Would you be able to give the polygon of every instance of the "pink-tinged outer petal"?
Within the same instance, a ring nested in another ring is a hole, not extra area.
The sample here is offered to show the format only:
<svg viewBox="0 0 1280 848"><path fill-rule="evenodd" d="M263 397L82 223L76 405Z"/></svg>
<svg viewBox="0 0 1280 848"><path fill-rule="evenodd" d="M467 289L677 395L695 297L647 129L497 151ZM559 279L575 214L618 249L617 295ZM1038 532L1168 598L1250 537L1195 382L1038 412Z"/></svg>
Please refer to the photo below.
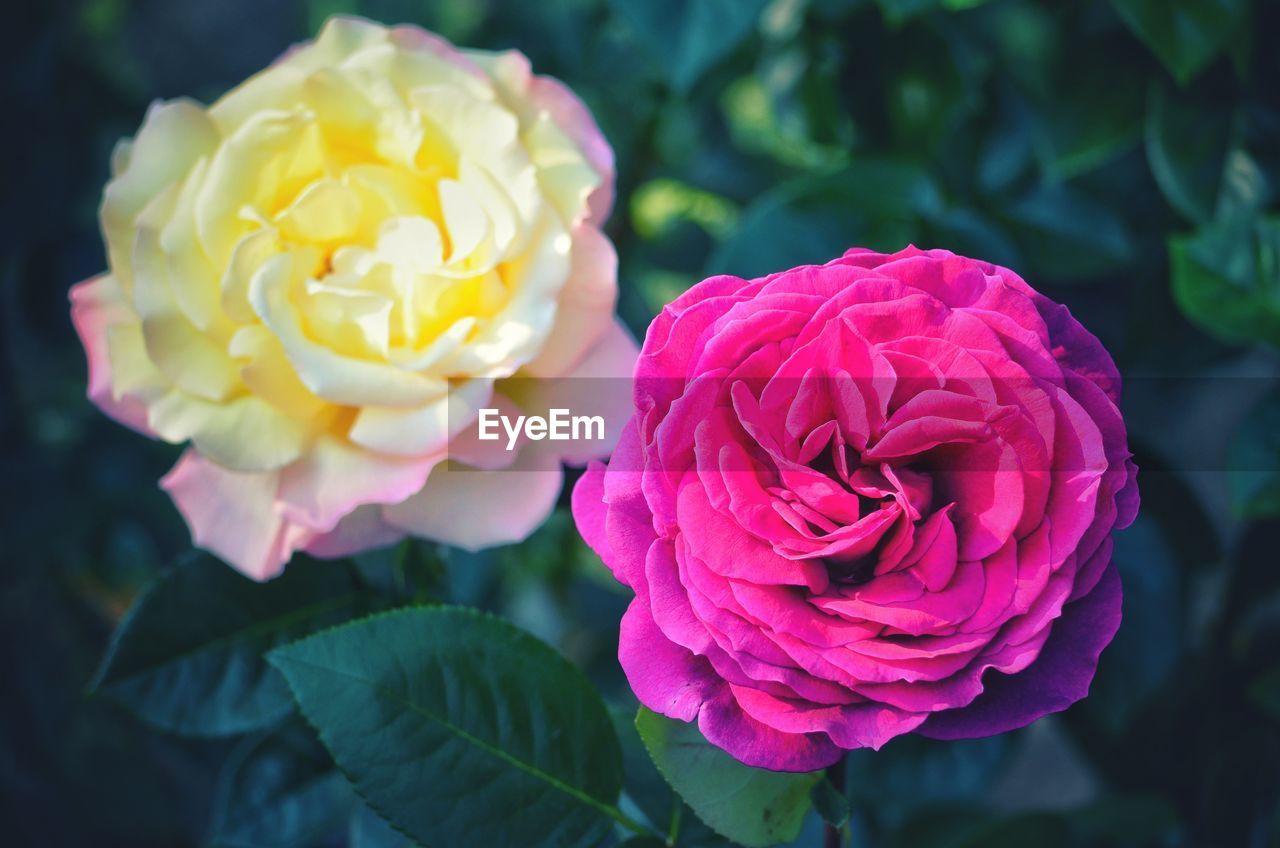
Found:
<svg viewBox="0 0 1280 848"><path fill-rule="evenodd" d="M129 306L121 300L117 285L107 274L76 284L70 291L72 321L86 354L89 371L87 395L96 406L113 419L148 437L157 438L148 426L145 405L127 397L118 399L114 397L111 365L108 349L108 334L111 327L129 321L137 321Z"/></svg>
<svg viewBox="0 0 1280 848"><path fill-rule="evenodd" d="M264 581L280 574L293 552L307 544L314 535L313 531L284 520L276 508L276 494L279 483L279 472L242 473L228 471L207 461L195 450L187 450L160 483L170 495L189 526L196 545L215 554L252 579Z"/></svg>
<svg viewBox="0 0 1280 848"><path fill-rule="evenodd" d="M482 470L447 464L436 466L422 490L402 502L383 506L383 516L387 523L409 533L473 551L492 546L522 541L543 523L553 510L563 482L563 471L557 454L527 446L511 466L503 470Z"/></svg>
<svg viewBox="0 0 1280 848"><path fill-rule="evenodd" d="M632 416L633 373L639 348L630 332L619 320L613 319L609 323L603 336L591 351L568 372L557 378L531 382L526 391L530 411L542 414L552 408L567 409L573 416L598 416L604 419L604 439L580 439L547 444L549 448L553 447L567 464L579 466L591 460L604 457L613 451Z"/></svg>
<svg viewBox="0 0 1280 848"><path fill-rule="evenodd" d="M1063 710L1087 695L1101 653L1117 631L1121 620L1122 593L1118 570L1112 562L1092 592L1064 607L1037 659L1025 670L1010 676L990 672L984 679L984 692L968 707L934 714L917 732L928 737L945 740L984 737L1023 727L1047 714Z"/></svg>
<svg viewBox="0 0 1280 848"><path fill-rule="evenodd" d="M518 457L521 449L528 441L521 430L513 450L506 449L510 438L498 421L498 439L480 439L480 419L479 418L448 441L447 459L465 465L484 470L498 470L510 466ZM484 408L497 410L498 415L513 421L525 411L496 388L490 401Z"/></svg>
<svg viewBox="0 0 1280 848"><path fill-rule="evenodd" d="M590 215L588 220L601 224L609 217L614 197L614 154L588 109L572 91L557 79L547 76L534 76L529 88L530 99L550 114L555 121L577 144L593 168L602 178L600 186L596 188L588 199Z"/></svg>
<svg viewBox="0 0 1280 848"><path fill-rule="evenodd" d="M559 296L555 321L541 351L525 368L529 375L536 377L558 377L569 371L605 337L614 322L613 313L617 298L617 254L611 242L594 224L579 223L573 229L570 275ZM626 371L630 374L639 351L636 346L631 365Z"/></svg>
<svg viewBox="0 0 1280 848"><path fill-rule="evenodd" d="M396 503L421 490L436 460L432 458L407 458L375 453L331 437L320 437L304 457L280 471L277 497L281 514L288 520L322 533L328 533L346 516L361 505Z"/></svg>
<svg viewBox="0 0 1280 848"><path fill-rule="evenodd" d="M383 520L380 505L370 504L356 509L341 519L332 531L316 536L305 545L306 553L323 558L343 557L364 551L393 545L405 537L404 531L388 524Z"/></svg>
<svg viewBox="0 0 1280 848"><path fill-rule="evenodd" d="M460 49L442 37L412 24L402 24L389 29L392 42L402 47L424 50L433 53L443 59L477 76L483 76L484 72ZM340 16L351 20L353 16ZM355 20L364 20L357 17Z"/></svg>
<svg viewBox="0 0 1280 848"><path fill-rule="evenodd" d="M611 210L614 196L614 154L588 108L569 88L553 77L534 75L527 57L518 51L511 50L496 56L497 63L502 69L500 76L509 76L507 83L522 92L535 109L545 111L562 131L578 146L589 164L601 177L601 182L588 199L588 221L600 225L606 220Z"/></svg>

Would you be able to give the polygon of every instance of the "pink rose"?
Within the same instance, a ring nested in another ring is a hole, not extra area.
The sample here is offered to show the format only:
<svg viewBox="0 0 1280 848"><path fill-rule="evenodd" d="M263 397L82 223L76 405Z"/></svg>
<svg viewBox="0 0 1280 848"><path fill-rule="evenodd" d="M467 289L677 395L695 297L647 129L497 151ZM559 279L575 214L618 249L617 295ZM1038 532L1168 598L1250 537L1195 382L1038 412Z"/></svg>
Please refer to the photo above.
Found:
<svg viewBox="0 0 1280 848"><path fill-rule="evenodd" d="M548 407L596 403L571 395L592 382L569 378L630 375L636 351L629 333L614 319L617 256L601 229L613 199L613 154L586 107L559 81L533 74L523 54L462 50L421 29L336 16L317 35L207 107L185 99L154 105L135 138L118 147L100 211L110 270L72 289L72 315L90 362L89 396L110 416L150 436L191 446L162 482L190 526L195 541L257 580L277 575L295 550L334 556L416 535L472 549L522 539L544 520L560 495L563 462L606 455L610 445L526 444L518 451L470 438L480 408L544 415Z"/></svg>
<svg viewBox="0 0 1280 848"><path fill-rule="evenodd" d="M828 265L803 267L751 281L728 276L707 278L666 307L649 328L636 370L635 411L608 466L594 462L573 493L574 516L584 537L635 596L621 624L620 661L640 701L658 713L697 724L708 739L748 765L795 772L826 767L847 749L874 747L912 730L935 738L971 738L1017 728L1084 697L1101 651L1119 626L1121 596L1109 533L1132 522L1139 500L1118 401L1120 378L1107 352L1070 314L1006 269L938 250L908 249L890 256L856 248Z"/></svg>

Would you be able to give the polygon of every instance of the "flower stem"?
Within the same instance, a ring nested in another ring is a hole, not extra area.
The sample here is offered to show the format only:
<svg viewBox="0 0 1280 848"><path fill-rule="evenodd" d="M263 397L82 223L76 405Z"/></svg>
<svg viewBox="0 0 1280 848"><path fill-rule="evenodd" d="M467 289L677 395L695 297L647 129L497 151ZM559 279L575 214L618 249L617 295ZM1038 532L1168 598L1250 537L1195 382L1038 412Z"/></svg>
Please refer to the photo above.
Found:
<svg viewBox="0 0 1280 848"><path fill-rule="evenodd" d="M845 792L845 775L846 771L845 756L842 756L838 761L827 768L825 777L842 796ZM843 848L842 829L829 823L824 823L824 848Z"/></svg>

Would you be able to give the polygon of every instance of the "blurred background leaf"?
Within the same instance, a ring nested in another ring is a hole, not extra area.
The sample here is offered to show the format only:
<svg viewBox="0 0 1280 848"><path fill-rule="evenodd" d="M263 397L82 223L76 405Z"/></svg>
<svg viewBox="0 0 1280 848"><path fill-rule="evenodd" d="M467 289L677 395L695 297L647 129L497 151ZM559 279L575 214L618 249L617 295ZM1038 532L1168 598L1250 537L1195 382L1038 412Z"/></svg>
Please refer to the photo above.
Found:
<svg viewBox="0 0 1280 848"><path fill-rule="evenodd" d="M226 736L269 727L293 711L293 702L282 679L264 660L265 652L314 630L374 609L378 601L345 562L308 561L304 556L288 574L263 585L247 579L210 555L188 556L146 589L117 629L104 661L91 685L92 691L114 698L163 730L197 736Z"/></svg>

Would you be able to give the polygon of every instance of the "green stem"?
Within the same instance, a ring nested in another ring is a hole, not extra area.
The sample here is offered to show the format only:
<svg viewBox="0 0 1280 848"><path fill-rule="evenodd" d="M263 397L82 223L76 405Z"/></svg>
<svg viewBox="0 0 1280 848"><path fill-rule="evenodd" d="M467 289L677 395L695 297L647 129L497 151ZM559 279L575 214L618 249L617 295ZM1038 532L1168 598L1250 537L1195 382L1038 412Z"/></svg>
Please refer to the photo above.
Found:
<svg viewBox="0 0 1280 848"><path fill-rule="evenodd" d="M842 796L845 791L845 776L846 768L845 759L843 755L838 761L827 768L825 777ZM824 823L824 848L842 848L843 842L842 835L842 829L834 826L829 823Z"/></svg>
<svg viewBox="0 0 1280 848"><path fill-rule="evenodd" d="M683 803L679 797L675 798L666 843L669 848L673 848L678 838L682 815Z"/></svg>

